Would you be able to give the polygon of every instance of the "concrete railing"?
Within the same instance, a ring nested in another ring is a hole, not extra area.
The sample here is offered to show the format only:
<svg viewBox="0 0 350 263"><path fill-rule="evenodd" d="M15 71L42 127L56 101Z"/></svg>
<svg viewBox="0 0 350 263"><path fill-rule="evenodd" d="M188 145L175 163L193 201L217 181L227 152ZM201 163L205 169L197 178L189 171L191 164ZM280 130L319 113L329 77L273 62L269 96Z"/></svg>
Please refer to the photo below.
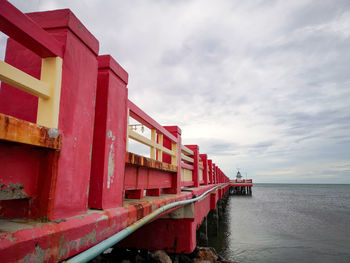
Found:
<svg viewBox="0 0 350 263"><path fill-rule="evenodd" d="M163 194L180 194L183 187L196 187L227 182L227 176L204 154L200 153L199 145L182 145L181 130L178 126L163 126L127 98L128 73L109 55L99 55L99 42L68 9L62 10L24 14L6 1L0 1L0 29L10 37L6 46L5 62L0 62L0 78L3 82L0 91L0 149L2 154L0 165L3 170L0 176L0 183L5 186L0 190L16 192L12 197L4 193L4 198L0 202L0 211L4 218L47 218L51 220L58 220L86 212L88 208L107 209L122 206L125 198L141 198L145 195L156 196ZM134 140L149 147L150 158L128 152L128 139ZM150 138L138 133L129 122L130 117L151 130ZM44 147L45 149L6 144L2 141L7 141ZM23 208L14 211L13 204ZM47 126L46 129L36 124ZM26 138L19 140L20 135ZM11 129L5 128L9 124Z"/></svg>
<svg viewBox="0 0 350 263"><path fill-rule="evenodd" d="M34 96L38 97L36 123L50 128L57 128L58 126L62 73L62 52L63 46L59 43L50 35L28 17L18 10L7 1L1 1L0 6L0 30L17 42L36 54L42 59L41 64L41 69L40 80L15 67L3 61L0 61L0 80L9 85ZM5 99L0 99L0 103L2 108L8 107L11 102ZM6 59L12 62L10 53ZM2 85L2 89L6 89L5 85Z"/></svg>

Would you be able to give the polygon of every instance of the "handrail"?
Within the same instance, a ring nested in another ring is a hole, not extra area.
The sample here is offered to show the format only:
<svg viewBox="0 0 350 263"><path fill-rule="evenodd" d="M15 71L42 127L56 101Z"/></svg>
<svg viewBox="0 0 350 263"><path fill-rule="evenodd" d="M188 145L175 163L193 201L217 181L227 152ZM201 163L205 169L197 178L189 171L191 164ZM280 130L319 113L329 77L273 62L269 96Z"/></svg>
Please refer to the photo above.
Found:
<svg viewBox="0 0 350 263"><path fill-rule="evenodd" d="M240 180L236 179L231 181L234 183L249 184L253 183L252 182L252 179L242 179Z"/></svg>
<svg viewBox="0 0 350 263"><path fill-rule="evenodd" d="M133 101L128 100L128 105L130 117L141 123L150 129L156 129L168 138L173 142L177 143L177 138L174 136L162 126L132 102Z"/></svg>
<svg viewBox="0 0 350 263"><path fill-rule="evenodd" d="M187 147L183 145L181 145L181 151L186 154L190 155L194 155L194 152Z"/></svg>
<svg viewBox="0 0 350 263"><path fill-rule="evenodd" d="M62 69L63 45L59 43L56 39L38 25L31 19L20 11L7 1L0 1L0 30L18 42L38 55L42 58L41 79L39 80L1 60L0 63L0 80L12 86L25 92L38 97L37 124L51 128L58 128L59 110L61 89Z"/></svg>
<svg viewBox="0 0 350 263"><path fill-rule="evenodd" d="M150 155L151 159L157 160L163 162L163 152L171 156L171 164L176 165L177 163L177 138L174 136L162 126L153 119L133 103L128 99L128 120L127 137L137 141L141 143L150 147ZM143 125L151 129L151 137L150 139L136 132L130 127L129 122L129 117L134 119ZM171 150L163 146L164 136L170 140L171 146ZM157 155L155 154L157 149Z"/></svg>
<svg viewBox="0 0 350 263"><path fill-rule="evenodd" d="M56 39L43 29L31 19L7 1L0 1L0 30L13 39L25 47L29 49L38 55L42 58L53 57L59 57L63 58L63 45L59 43Z"/></svg>
<svg viewBox="0 0 350 263"><path fill-rule="evenodd" d="M181 168L183 168L189 170L193 170L193 168L194 170L193 165L185 163L182 162L181 164Z"/></svg>
<svg viewBox="0 0 350 263"><path fill-rule="evenodd" d="M71 263L80 262L80 263L87 262L98 256L100 254L107 249L113 246L152 220L157 217L169 210L176 207L185 205L199 201L204 198L210 193L220 187L228 185L228 182L214 187L208 190L199 196L195 198L190 199L176 202L168 204L159 208L127 227L103 241L92 247L77 255L66 261L67 263Z"/></svg>
<svg viewBox="0 0 350 263"><path fill-rule="evenodd" d="M194 159L185 155L182 153L181 154L181 160L182 160L192 163L194 162Z"/></svg>
<svg viewBox="0 0 350 263"><path fill-rule="evenodd" d="M59 106L61 90L62 68L62 59L59 57L54 57L52 58L46 58L42 59L41 80L39 80L16 68L1 60L0 61L0 80L14 87L32 95L39 97L37 116L37 124L51 128L58 128Z"/></svg>
<svg viewBox="0 0 350 263"><path fill-rule="evenodd" d="M30 94L39 97L46 99L50 98L50 92L51 94L50 88L48 84L43 82L16 68L1 60L0 61L0 80L12 86Z"/></svg>
<svg viewBox="0 0 350 263"><path fill-rule="evenodd" d="M176 154L172 151L165 147L160 145L144 136L136 132L131 129L129 129L128 133L130 138L131 138L135 140L148 146L153 147L172 156L176 156Z"/></svg>

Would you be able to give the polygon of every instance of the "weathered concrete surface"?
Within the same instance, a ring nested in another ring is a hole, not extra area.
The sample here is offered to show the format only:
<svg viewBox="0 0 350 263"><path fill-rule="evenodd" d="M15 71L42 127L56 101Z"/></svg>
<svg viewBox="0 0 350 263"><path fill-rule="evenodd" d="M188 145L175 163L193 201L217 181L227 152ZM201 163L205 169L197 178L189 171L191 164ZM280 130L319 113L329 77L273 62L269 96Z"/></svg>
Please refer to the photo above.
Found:
<svg viewBox="0 0 350 263"><path fill-rule="evenodd" d="M27 260L31 261L36 260L39 262L46 261L59 261L70 257L98 243L137 221L162 206L177 201L191 199L194 194L199 195L209 189L215 187L215 185L210 185L203 187L195 188L190 192L183 192L180 194L173 194L163 195L159 197L146 197L141 200L129 200L125 201L123 207L106 210L89 210L85 213L81 215L65 219L52 222L46 222L24 219L0 220L1 231L0 236L0 258L3 258L10 262L14 262ZM202 220L206 213L205 209L209 209L210 205L210 197L200 202L203 204L195 214L196 220ZM195 231L197 223L193 225ZM190 218L188 220L194 220Z"/></svg>

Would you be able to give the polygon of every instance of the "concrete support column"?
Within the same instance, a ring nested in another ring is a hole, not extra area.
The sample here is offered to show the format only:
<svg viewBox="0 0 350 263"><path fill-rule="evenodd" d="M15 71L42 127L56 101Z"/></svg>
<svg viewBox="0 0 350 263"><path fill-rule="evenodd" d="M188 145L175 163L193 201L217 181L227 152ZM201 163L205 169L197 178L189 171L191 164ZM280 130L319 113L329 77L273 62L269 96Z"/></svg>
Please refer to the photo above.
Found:
<svg viewBox="0 0 350 263"><path fill-rule="evenodd" d="M207 221L208 223L207 217L205 217L202 223L198 229L197 228L196 236L197 246L208 246L208 232Z"/></svg>
<svg viewBox="0 0 350 263"><path fill-rule="evenodd" d="M224 206L223 201L221 198L219 201L218 199L217 205L218 213L219 221L222 220L224 211L224 207L223 209Z"/></svg>
<svg viewBox="0 0 350 263"><path fill-rule="evenodd" d="M218 208L210 210L210 211L207 217L207 231L209 235L213 235L217 236L219 227L219 221Z"/></svg>

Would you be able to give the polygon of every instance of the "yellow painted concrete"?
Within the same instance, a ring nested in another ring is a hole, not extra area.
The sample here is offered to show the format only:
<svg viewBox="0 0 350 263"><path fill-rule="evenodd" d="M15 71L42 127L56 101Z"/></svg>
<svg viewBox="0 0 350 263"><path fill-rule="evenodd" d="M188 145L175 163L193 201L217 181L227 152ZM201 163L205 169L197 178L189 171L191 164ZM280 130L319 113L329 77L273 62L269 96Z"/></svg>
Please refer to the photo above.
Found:
<svg viewBox="0 0 350 263"><path fill-rule="evenodd" d="M50 98L45 98L39 97L38 106L37 120L37 124L51 128L58 128L59 115L60 99L61 92L62 70L62 59L59 57L53 57L49 58L43 58L42 61L41 77L41 81L50 87Z"/></svg>
<svg viewBox="0 0 350 263"><path fill-rule="evenodd" d="M0 80L14 87L33 95L39 97L46 99L50 98L50 86L46 83L37 79L22 71L12 66L5 62L0 60Z"/></svg>

